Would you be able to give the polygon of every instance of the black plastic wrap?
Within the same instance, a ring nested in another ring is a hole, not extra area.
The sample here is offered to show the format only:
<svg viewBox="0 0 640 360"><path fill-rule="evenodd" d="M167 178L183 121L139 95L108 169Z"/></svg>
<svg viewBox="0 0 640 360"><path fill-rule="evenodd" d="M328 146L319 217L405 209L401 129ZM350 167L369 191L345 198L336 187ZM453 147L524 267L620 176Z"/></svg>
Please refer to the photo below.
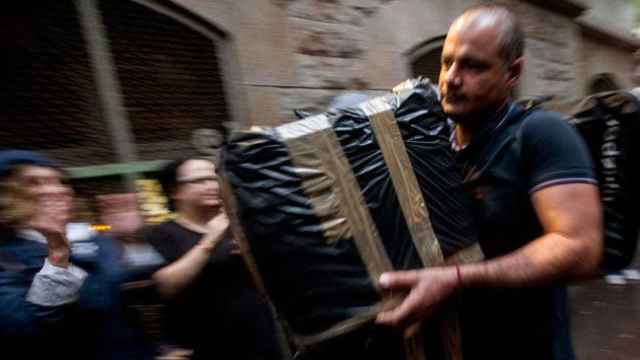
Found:
<svg viewBox="0 0 640 360"><path fill-rule="evenodd" d="M348 173L332 173L320 165L306 167L296 166L295 158L300 156L282 135L284 127L257 131L236 132L224 148L221 174L235 199L236 219L241 227L264 285L278 312L297 336L313 336L341 322L370 311L374 305L379 304L383 295L376 287L354 240L347 231L338 239L326 238L327 223L345 221L337 210L331 215L317 215L318 204L311 201L302 182L318 184L315 188L326 192L327 208L336 208L333 184L339 177L354 176L363 198L393 269L410 269L424 266L414 244L423 240L412 238L389 172L368 117L359 107L326 114L329 128L341 149L336 153L344 157L350 167ZM446 121L439 107L436 93L425 79L414 88L383 97L394 110L398 127L428 211L435 235L445 258L476 243L476 233L467 197L461 189L462 178L454 163L453 154L446 136Z"/></svg>
<svg viewBox="0 0 640 360"><path fill-rule="evenodd" d="M572 121L588 144L594 162L600 189L604 213L605 232L604 237L604 253L602 261L602 268L607 271L623 269L631 263L635 254L639 234L640 218L635 208L640 200L640 168L636 162L640 153L640 143L638 139L640 132L640 107L637 99L628 92L617 92L600 94L589 97L574 109Z"/></svg>

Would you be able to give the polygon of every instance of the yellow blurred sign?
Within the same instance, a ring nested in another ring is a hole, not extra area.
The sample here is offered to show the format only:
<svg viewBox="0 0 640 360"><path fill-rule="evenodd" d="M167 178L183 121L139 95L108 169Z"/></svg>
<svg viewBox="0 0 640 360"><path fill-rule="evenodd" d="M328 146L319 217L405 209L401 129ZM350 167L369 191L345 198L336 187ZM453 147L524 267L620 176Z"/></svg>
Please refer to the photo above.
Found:
<svg viewBox="0 0 640 360"><path fill-rule="evenodd" d="M167 208L168 201L164 194L160 183L154 179L140 179L136 181L136 186L138 193L140 211L146 223L157 224L174 218L176 216Z"/></svg>

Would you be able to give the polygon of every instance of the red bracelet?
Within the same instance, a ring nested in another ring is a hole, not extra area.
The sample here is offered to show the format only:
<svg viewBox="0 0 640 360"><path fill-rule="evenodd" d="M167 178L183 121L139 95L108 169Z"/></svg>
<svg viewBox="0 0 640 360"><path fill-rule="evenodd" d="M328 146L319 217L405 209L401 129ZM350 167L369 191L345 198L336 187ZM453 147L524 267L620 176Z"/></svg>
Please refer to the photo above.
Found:
<svg viewBox="0 0 640 360"><path fill-rule="evenodd" d="M462 278L461 273L460 267L457 263L455 266L456 270L458 286L458 288L462 288L463 286Z"/></svg>

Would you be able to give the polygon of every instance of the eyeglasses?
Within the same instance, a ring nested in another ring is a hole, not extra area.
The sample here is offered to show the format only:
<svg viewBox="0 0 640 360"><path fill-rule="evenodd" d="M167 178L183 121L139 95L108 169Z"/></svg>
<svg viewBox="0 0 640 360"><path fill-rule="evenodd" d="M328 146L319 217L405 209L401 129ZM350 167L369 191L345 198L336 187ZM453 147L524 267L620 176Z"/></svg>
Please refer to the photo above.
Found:
<svg viewBox="0 0 640 360"><path fill-rule="evenodd" d="M177 182L179 184L191 184L200 185L204 184L209 181L218 183L218 178L214 176L207 176L205 177L190 178L182 179L178 179Z"/></svg>

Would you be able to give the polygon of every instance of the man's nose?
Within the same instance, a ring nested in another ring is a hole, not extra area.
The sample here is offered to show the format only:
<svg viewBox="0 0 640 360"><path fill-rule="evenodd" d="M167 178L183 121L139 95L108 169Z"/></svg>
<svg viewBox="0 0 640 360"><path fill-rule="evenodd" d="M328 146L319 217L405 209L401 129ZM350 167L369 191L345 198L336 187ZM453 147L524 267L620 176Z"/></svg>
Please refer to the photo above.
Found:
<svg viewBox="0 0 640 360"><path fill-rule="evenodd" d="M445 74L445 80L448 86L453 87L458 87L462 84L462 79L459 72L459 69L456 63L453 63L447 70Z"/></svg>

